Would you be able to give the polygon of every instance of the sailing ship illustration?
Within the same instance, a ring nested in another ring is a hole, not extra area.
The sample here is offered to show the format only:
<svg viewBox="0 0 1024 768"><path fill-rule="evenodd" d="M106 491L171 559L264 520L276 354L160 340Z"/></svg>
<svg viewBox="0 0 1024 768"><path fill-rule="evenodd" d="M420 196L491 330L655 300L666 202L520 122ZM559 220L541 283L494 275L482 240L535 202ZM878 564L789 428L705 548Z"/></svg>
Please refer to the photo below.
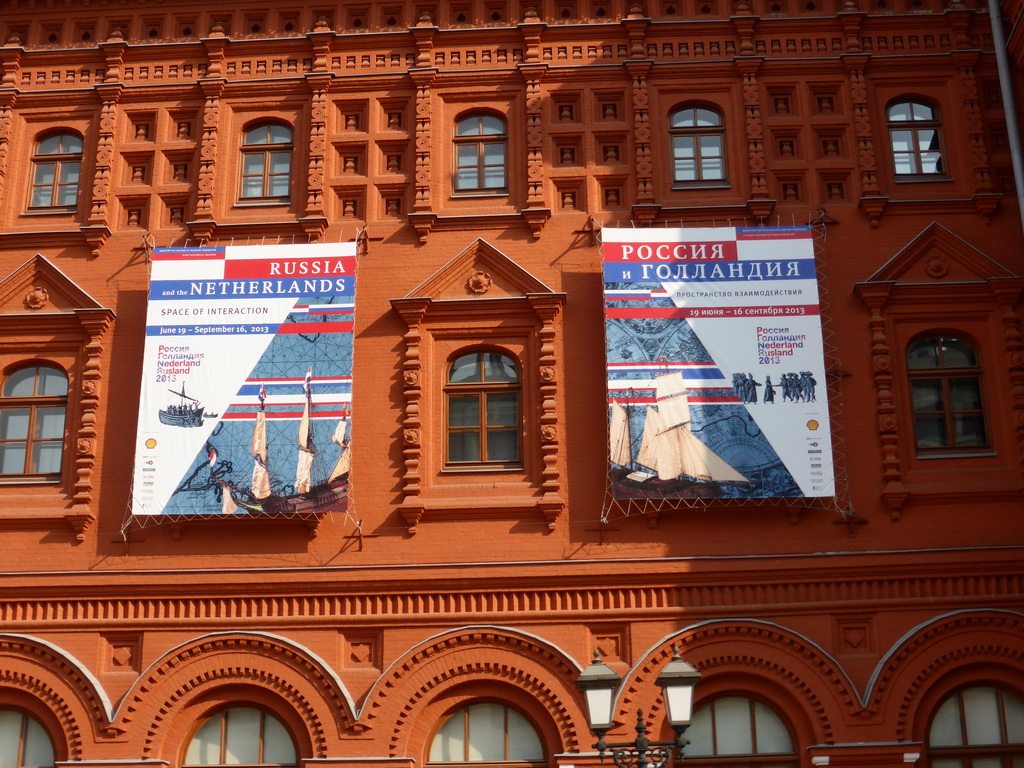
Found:
<svg viewBox="0 0 1024 768"><path fill-rule="evenodd" d="M180 392L172 389L167 390L179 398L179 403L170 405L164 409L159 409L158 415L160 422L166 425L188 428L201 427L205 419L217 418L217 414L207 413L200 401L186 394L184 382L182 383Z"/></svg>
<svg viewBox="0 0 1024 768"><path fill-rule="evenodd" d="M270 472L267 462L268 449L267 436L266 388L261 383L259 393L259 408L256 414L250 450L254 460L250 489L246 489L214 477L224 490L222 513L229 514L242 510L259 513L304 513L342 511L347 501L351 460L351 445L348 433L349 417L345 411L336 427L331 439L341 447L341 453L331 472L323 482L315 483L313 479L313 465L318 451L314 439L312 372L310 367L303 382L304 405L298 428L294 492L285 496L272 493Z"/></svg>
<svg viewBox="0 0 1024 768"><path fill-rule="evenodd" d="M654 490L660 495L674 495L688 488L710 487L728 483L747 483L751 482L700 440L691 430L692 421L686 388L681 372L671 372L655 376L656 405L646 407L640 447L635 459L632 455L628 411L620 402L612 401L609 444L611 462L620 468L616 491L632 487L643 491Z"/></svg>

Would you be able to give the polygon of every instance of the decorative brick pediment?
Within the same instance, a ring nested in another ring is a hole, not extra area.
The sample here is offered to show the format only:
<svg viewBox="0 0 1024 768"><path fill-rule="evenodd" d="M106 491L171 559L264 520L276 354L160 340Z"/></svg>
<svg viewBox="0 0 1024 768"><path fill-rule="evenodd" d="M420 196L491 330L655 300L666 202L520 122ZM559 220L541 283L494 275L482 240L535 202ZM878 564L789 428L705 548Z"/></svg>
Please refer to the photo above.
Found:
<svg viewBox="0 0 1024 768"><path fill-rule="evenodd" d="M38 254L28 260L0 282L0 314L11 314L29 312L52 313L64 313L87 309L102 309L100 304L42 255Z"/></svg>
<svg viewBox="0 0 1024 768"><path fill-rule="evenodd" d="M877 271L864 282L869 283L923 284L939 282L950 283L981 282L996 279L1014 277L1013 273L940 224L932 223Z"/></svg>
<svg viewBox="0 0 1024 768"><path fill-rule="evenodd" d="M535 294L549 294L554 293L548 287L483 239L477 239L407 295L405 299L422 298L447 301L469 299L517 298Z"/></svg>

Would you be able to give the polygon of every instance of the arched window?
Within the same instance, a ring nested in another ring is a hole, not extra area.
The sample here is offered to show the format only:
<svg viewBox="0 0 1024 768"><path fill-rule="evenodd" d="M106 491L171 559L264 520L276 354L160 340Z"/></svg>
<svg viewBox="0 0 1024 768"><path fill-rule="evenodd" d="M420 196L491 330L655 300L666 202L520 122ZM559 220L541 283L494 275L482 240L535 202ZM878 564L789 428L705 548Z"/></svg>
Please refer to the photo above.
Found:
<svg viewBox="0 0 1024 768"><path fill-rule="evenodd" d="M297 766L296 750L292 738L281 722L273 716L259 709L246 707L237 707L218 712L203 723L194 734L188 745L183 766Z"/></svg>
<svg viewBox="0 0 1024 768"><path fill-rule="evenodd" d="M726 178L724 127L722 116L716 111L702 106L688 106L674 111L670 116L670 131L674 167L673 172L674 183L681 185L695 185L725 182Z"/></svg>
<svg viewBox="0 0 1024 768"><path fill-rule="evenodd" d="M544 750L536 730L524 716L515 710L497 703L477 703L456 711L446 718L431 741L429 752L429 763L505 762L520 761L545 764Z"/></svg>
<svg viewBox="0 0 1024 768"><path fill-rule="evenodd" d="M82 159L83 144L80 136L68 133L62 133L48 136L38 141L32 158L32 186L29 205L30 209L55 209L72 210L76 207Z"/></svg>
<svg viewBox="0 0 1024 768"><path fill-rule="evenodd" d="M478 114L465 117L457 122L455 135L455 192L496 192L507 188L507 148L508 138L505 120L491 114Z"/></svg>
<svg viewBox="0 0 1024 768"><path fill-rule="evenodd" d="M777 766L781 768L794 768L799 764L788 728L779 716L764 704L744 697L727 697L717 699L697 709L691 725L686 734L691 743L685 750L684 762L696 762L707 765L717 762L736 764L736 759L741 757L744 768L753 768L763 766Z"/></svg>
<svg viewBox="0 0 1024 768"><path fill-rule="evenodd" d="M512 358L496 352L479 351L460 355L450 364L445 389L447 412L447 464L487 463L503 466L518 466L520 461L520 439L521 433L520 398L521 390L518 366Z"/></svg>
<svg viewBox="0 0 1024 768"><path fill-rule="evenodd" d="M60 474L68 389L68 379L63 370L45 364L18 368L6 376L0 390L0 475L31 475L56 477Z"/></svg>
<svg viewBox="0 0 1024 768"><path fill-rule="evenodd" d="M988 445L981 385L981 370L975 351L967 341L955 337L936 336L919 339L910 345L907 352L907 361L917 449L922 450L974 449Z"/></svg>
<svg viewBox="0 0 1024 768"><path fill-rule="evenodd" d="M55 759L53 746L49 736L39 722L31 716L18 710L0 710L0 766L7 768L48 768L54 765Z"/></svg>
<svg viewBox="0 0 1024 768"><path fill-rule="evenodd" d="M242 148L241 200L288 201L290 194L291 166L293 143L293 133L289 127L276 123L263 123L245 130Z"/></svg>
<svg viewBox="0 0 1024 768"><path fill-rule="evenodd" d="M959 691L946 698L934 713L928 736L927 752L931 768L1014 768L1024 764L1024 701L1009 692L990 687L975 687Z"/></svg>
<svg viewBox="0 0 1024 768"><path fill-rule="evenodd" d="M916 101L902 101L891 104L887 111L889 132L896 177L928 177L943 176L945 172L942 154L941 125L936 111L929 105Z"/></svg>

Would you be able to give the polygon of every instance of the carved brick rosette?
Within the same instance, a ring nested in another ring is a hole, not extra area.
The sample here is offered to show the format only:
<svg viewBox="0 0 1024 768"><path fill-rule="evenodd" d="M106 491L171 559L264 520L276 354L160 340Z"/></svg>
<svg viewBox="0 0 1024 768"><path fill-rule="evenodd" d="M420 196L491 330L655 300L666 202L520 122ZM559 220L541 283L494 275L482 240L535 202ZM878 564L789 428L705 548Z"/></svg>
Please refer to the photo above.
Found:
<svg viewBox="0 0 1024 768"><path fill-rule="evenodd" d="M326 74L307 75L307 82L312 92L310 103L310 129L307 177L307 190L306 217L324 217L325 155L327 140L326 124L328 91L331 83L331 76ZM316 49L328 47L326 41L322 40L322 33L318 33L313 45Z"/></svg>
<svg viewBox="0 0 1024 768"><path fill-rule="evenodd" d="M980 55L976 52L956 52L953 57L959 65L960 87L966 124L968 131L969 152L973 166L975 193L988 193L994 190L990 173L990 165L985 140L984 129L974 64Z"/></svg>
<svg viewBox="0 0 1024 768"><path fill-rule="evenodd" d="M8 162L9 148L12 126L13 107L17 97L17 92L12 89L0 92L0 200L3 200L3 184L6 178Z"/></svg>
<svg viewBox="0 0 1024 768"><path fill-rule="evenodd" d="M200 141L200 153L195 216L196 220L210 220L213 215L213 196L215 185L215 159L217 155L217 141L220 111L220 95L226 80L212 79L200 82L205 99L202 117L202 133ZM218 48L218 44L223 45L222 41L207 40L210 60L208 72L215 72L214 61L219 62L223 55L223 48Z"/></svg>
<svg viewBox="0 0 1024 768"><path fill-rule="evenodd" d="M99 126L97 133L95 161L92 189L92 202L88 222L91 227L108 227L108 207L111 188L111 175L113 162L117 109L123 86L118 83L104 83L96 86L96 91L101 100ZM94 250L93 255L98 255L98 250Z"/></svg>

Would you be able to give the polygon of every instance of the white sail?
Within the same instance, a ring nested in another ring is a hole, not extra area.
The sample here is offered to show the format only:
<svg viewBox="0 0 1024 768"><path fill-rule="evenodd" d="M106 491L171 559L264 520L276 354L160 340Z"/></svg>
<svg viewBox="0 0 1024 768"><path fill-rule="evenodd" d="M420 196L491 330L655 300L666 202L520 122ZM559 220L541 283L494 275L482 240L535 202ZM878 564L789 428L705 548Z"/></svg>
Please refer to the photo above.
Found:
<svg viewBox="0 0 1024 768"><path fill-rule="evenodd" d="M656 400L662 423L661 430L665 430L689 423L691 418L684 380L680 371L657 376L655 380L656 388Z"/></svg>
<svg viewBox="0 0 1024 768"><path fill-rule="evenodd" d="M269 473L266 466L267 448L266 425L266 414L262 409L256 413L256 423L254 429L252 441L252 453L255 458L252 479L252 491L255 498L260 499L266 498L271 494Z"/></svg>
<svg viewBox="0 0 1024 768"><path fill-rule="evenodd" d="M660 431L662 422L658 410L649 406L646 410L645 420L640 449L637 458L637 463L656 471L658 470L659 460L657 449L657 438Z"/></svg>
<svg viewBox="0 0 1024 768"><path fill-rule="evenodd" d="M306 399L302 416L300 422L298 434L298 458L296 474L295 489L297 493L308 493L311 486L311 473L315 452L313 448L311 439L310 418L311 399L307 391Z"/></svg>
<svg viewBox="0 0 1024 768"><path fill-rule="evenodd" d="M620 466L628 466L631 462L631 450L628 417L625 407L613 400L611 413L609 437L609 453L611 462Z"/></svg>
<svg viewBox="0 0 1024 768"><path fill-rule="evenodd" d="M339 421L331 440L342 447L341 454L328 480L332 481L350 471L351 461L351 455L350 446L345 443L345 439L348 427L348 419L343 418Z"/></svg>
<svg viewBox="0 0 1024 768"><path fill-rule="evenodd" d="M661 432L657 437L658 471L660 479L672 479L681 475L687 475L698 479L722 482L748 482L748 480L709 448L694 435L686 425Z"/></svg>
<svg viewBox="0 0 1024 768"><path fill-rule="evenodd" d="M229 490L226 486L222 485L222 507L221 514L234 514L238 508Z"/></svg>

